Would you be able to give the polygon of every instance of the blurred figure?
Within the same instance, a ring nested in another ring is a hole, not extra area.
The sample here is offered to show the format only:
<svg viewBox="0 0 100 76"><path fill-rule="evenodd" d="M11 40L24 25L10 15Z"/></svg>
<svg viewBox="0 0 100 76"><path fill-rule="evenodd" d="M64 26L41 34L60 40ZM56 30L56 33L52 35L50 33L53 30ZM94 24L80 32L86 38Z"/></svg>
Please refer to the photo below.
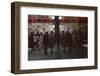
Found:
<svg viewBox="0 0 100 76"><path fill-rule="evenodd" d="M74 34L73 32L74 36L74 42L73 40L74 44L74 48L75 47L79 46L78 41L79 43L79 36L78 29L74 30ZM77 45L76 46L76 44L77 44Z"/></svg>
<svg viewBox="0 0 100 76"><path fill-rule="evenodd" d="M64 52L66 47L66 46L65 33L66 32L62 31L60 37L61 48L62 48Z"/></svg>
<svg viewBox="0 0 100 76"><path fill-rule="evenodd" d="M37 29L35 29L33 37L34 41L33 39L34 47L34 53L35 55L38 49L38 38L37 38L39 34L38 35Z"/></svg>
<svg viewBox="0 0 100 76"><path fill-rule="evenodd" d="M69 42L69 36L68 38L69 34L69 31L66 31L65 34L65 48L68 48ZM64 51L65 53L66 51L66 50ZM69 50L67 50L67 51L68 51Z"/></svg>
<svg viewBox="0 0 100 76"><path fill-rule="evenodd" d="M39 46L40 36L39 31L37 31L36 36L36 46L38 52L39 50Z"/></svg>
<svg viewBox="0 0 100 76"><path fill-rule="evenodd" d="M47 38L49 37L48 32L45 32L43 36L43 48L46 56L47 52L49 43L48 42L49 39Z"/></svg>
<svg viewBox="0 0 100 76"><path fill-rule="evenodd" d="M72 34L72 42L73 40L72 45L74 47L76 47L77 41L77 30L75 29L73 29Z"/></svg>
<svg viewBox="0 0 100 76"><path fill-rule="evenodd" d="M51 54L53 51L53 50L55 43L55 35L53 31L51 31L49 35L49 47L51 50Z"/></svg>
<svg viewBox="0 0 100 76"><path fill-rule="evenodd" d="M66 39L68 48L68 52L71 52L72 50L72 45L73 41L72 36L72 31L67 30L69 31L67 31Z"/></svg>
<svg viewBox="0 0 100 76"><path fill-rule="evenodd" d="M83 34L81 30L80 29L77 31L78 39L78 46L81 47L83 42Z"/></svg>
<svg viewBox="0 0 100 76"><path fill-rule="evenodd" d="M44 33L40 32L39 43L39 51L40 49L43 54L43 34Z"/></svg>
<svg viewBox="0 0 100 76"><path fill-rule="evenodd" d="M28 36L28 47L30 52L32 53L34 49L34 31L32 31Z"/></svg>

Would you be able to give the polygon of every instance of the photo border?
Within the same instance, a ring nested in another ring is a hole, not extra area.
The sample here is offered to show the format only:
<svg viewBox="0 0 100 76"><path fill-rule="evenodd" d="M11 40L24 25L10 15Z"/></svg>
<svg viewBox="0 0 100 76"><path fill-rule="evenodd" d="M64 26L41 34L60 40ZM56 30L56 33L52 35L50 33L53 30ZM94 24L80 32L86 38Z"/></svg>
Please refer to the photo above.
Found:
<svg viewBox="0 0 100 76"><path fill-rule="evenodd" d="M11 4L11 72L16 74L29 73L33 73L48 72L52 72L61 71L65 71L80 70L93 69L97 69L97 7L89 6L82 6L78 5L80 6L74 5L66 5L56 4L40 3L23 2L14 2L12 3ZM95 57L94 60L95 58L94 64L96 65L92 66L86 66L70 67L55 68L51 68L47 69L49 68L43 69L37 69L29 70L31 69L24 70L20 70L20 7L23 7L21 6L34 7L40 7L44 8L42 7L49 8L55 8L60 9L58 8L65 9L72 9L87 10L93 10L95 14L94 17L95 15L94 19L95 25L93 26L95 26L94 30L95 34L94 32L95 35L94 40L95 38L94 43L95 41L94 48L94 52L95 50L94 56Z"/></svg>

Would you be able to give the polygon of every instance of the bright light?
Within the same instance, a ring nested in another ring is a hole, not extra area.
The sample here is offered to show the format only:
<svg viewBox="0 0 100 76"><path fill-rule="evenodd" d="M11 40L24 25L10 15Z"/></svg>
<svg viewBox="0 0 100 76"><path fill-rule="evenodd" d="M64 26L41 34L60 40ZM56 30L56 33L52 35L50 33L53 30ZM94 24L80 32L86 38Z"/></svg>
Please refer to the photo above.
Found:
<svg viewBox="0 0 100 76"><path fill-rule="evenodd" d="M62 19L61 15L59 18L60 19Z"/></svg>
<svg viewBox="0 0 100 76"><path fill-rule="evenodd" d="M59 19L62 19L61 15L60 17L59 15ZM53 19L56 17L52 16L52 20Z"/></svg>
<svg viewBox="0 0 100 76"><path fill-rule="evenodd" d="M52 19L54 19L54 16L52 16Z"/></svg>
<svg viewBox="0 0 100 76"><path fill-rule="evenodd" d="M53 28L56 26L52 25Z"/></svg>

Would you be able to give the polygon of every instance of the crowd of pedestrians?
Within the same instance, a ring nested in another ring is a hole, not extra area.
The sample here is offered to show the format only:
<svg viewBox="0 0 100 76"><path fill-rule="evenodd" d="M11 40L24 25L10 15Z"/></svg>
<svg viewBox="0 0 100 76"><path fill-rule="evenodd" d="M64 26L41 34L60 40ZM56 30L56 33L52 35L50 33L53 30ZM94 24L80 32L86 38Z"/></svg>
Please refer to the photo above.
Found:
<svg viewBox="0 0 100 76"><path fill-rule="evenodd" d="M69 31L71 30L64 31L63 29L63 31L59 31L59 36L57 36L56 37L56 33L53 31L51 31L47 32L49 31L41 32L37 30L35 30L29 33L28 36L28 44L29 52L30 50L32 54L33 53L37 51L41 51L43 54L47 55L48 53L48 49L50 52L49 53L51 54L55 52L53 51L57 51L57 45L59 45L59 50L63 52L69 52L73 51L73 46L74 48L77 47L81 47L83 42L83 36L82 31L77 29L72 29L74 30ZM58 37L59 41L59 44L57 41L57 37Z"/></svg>

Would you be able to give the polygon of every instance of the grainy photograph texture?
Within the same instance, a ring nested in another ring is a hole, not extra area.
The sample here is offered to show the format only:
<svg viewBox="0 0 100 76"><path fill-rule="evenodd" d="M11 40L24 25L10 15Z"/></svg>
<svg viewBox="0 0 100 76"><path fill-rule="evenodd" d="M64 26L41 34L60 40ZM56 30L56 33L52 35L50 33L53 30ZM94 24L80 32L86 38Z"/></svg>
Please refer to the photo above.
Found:
<svg viewBox="0 0 100 76"><path fill-rule="evenodd" d="M28 59L29 61L34 60L42 60L59 59L73 59L84 58L88 58L88 17L81 17L65 16L60 16L44 15L37 15L29 14L27 18L28 22Z"/></svg>

